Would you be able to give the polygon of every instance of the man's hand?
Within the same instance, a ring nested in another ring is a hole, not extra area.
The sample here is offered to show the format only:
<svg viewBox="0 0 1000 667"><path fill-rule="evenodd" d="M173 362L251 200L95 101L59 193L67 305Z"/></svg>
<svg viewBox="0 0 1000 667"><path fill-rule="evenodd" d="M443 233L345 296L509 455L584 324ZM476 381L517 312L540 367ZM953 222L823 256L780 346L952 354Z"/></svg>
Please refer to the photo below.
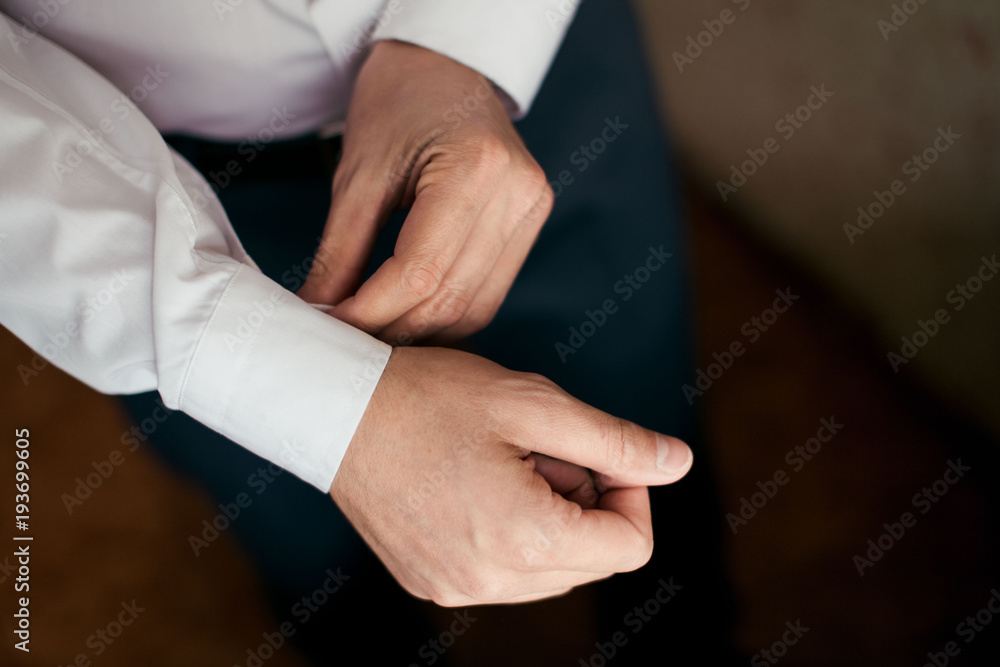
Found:
<svg viewBox="0 0 1000 667"><path fill-rule="evenodd" d="M640 567L650 559L653 542L647 486L670 483L682 477L691 467L692 453L685 443L650 431L587 406L542 377L509 371L487 360L458 351L436 348L395 348L332 485L331 496L402 586L415 595L446 606L527 601L558 595L575 586ZM595 471L600 497L587 492L588 474L577 474L567 461Z"/></svg>
<svg viewBox="0 0 1000 667"><path fill-rule="evenodd" d="M298 295L310 302L337 306L331 314L388 342L405 344L437 333L440 339L459 339L483 327L494 317L551 209L554 197L542 170L527 151L490 83L475 71L430 50L400 41L377 42L360 72L347 117L342 158L334 178L332 206L312 271ZM392 255L361 288L357 288L378 232L395 209L411 207Z"/></svg>

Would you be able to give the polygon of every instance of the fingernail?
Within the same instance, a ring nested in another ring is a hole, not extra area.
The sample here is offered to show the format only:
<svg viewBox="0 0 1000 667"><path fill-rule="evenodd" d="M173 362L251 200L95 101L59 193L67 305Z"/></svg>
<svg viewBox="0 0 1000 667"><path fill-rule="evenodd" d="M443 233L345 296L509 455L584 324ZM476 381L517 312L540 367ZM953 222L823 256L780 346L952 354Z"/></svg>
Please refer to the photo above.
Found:
<svg viewBox="0 0 1000 667"><path fill-rule="evenodd" d="M685 443L675 438L657 434L657 470L666 473L675 473L688 468L693 459L693 452Z"/></svg>

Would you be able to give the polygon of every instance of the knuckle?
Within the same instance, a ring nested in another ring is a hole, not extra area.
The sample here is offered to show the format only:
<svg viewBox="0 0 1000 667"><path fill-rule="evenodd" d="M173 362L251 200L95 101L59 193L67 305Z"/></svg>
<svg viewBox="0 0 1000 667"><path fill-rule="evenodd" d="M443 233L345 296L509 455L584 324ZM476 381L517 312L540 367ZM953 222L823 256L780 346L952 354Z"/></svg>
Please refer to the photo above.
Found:
<svg viewBox="0 0 1000 667"><path fill-rule="evenodd" d="M520 572L542 572L551 570L558 556L558 526L539 526L532 532L526 534L520 548L508 557L511 569Z"/></svg>
<svg viewBox="0 0 1000 667"><path fill-rule="evenodd" d="M465 575L464 570L447 576L429 580L427 584L428 589L425 593L425 597L439 606L448 607L460 606L468 603L469 598L464 592L463 584Z"/></svg>
<svg viewBox="0 0 1000 667"><path fill-rule="evenodd" d="M553 209L555 201L555 194L551 184L546 181L543 185L540 195L535 205L540 214L540 221L544 222Z"/></svg>
<svg viewBox="0 0 1000 667"><path fill-rule="evenodd" d="M544 190L551 191L545 173L539 165L533 160L525 166L523 170L523 179L527 190L540 196L542 195Z"/></svg>
<svg viewBox="0 0 1000 667"><path fill-rule="evenodd" d="M547 569L547 551L543 548L539 548L529 542L520 549L513 559L513 564L516 569L524 571L541 571Z"/></svg>
<svg viewBox="0 0 1000 667"><path fill-rule="evenodd" d="M521 373L516 389L518 396L523 400L522 405L531 406L533 412L540 412L558 414L564 411L566 404L565 395L555 382L542 375L534 373Z"/></svg>
<svg viewBox="0 0 1000 667"><path fill-rule="evenodd" d="M441 592L430 597L431 601L442 607L456 607L463 606L468 603L468 597L455 592Z"/></svg>
<svg viewBox="0 0 1000 667"><path fill-rule="evenodd" d="M607 460L608 472L613 475L637 469L640 465L641 450L638 446L639 438L639 427L633 423L617 417L610 417L603 429L603 438Z"/></svg>
<svg viewBox="0 0 1000 667"><path fill-rule="evenodd" d="M599 500L599 495L593 480L589 478L585 480L574 490L580 499L589 505L596 506Z"/></svg>
<svg viewBox="0 0 1000 667"><path fill-rule="evenodd" d="M420 261L412 264L403 271L404 289L418 298L422 300L427 298L434 294L443 280L444 270L435 261Z"/></svg>
<svg viewBox="0 0 1000 667"><path fill-rule="evenodd" d="M485 603L502 601L507 598L507 587L495 576L477 576L470 580L467 584L466 594L473 599Z"/></svg>
<svg viewBox="0 0 1000 667"><path fill-rule="evenodd" d="M583 516L584 509L579 504L563 502L561 497L550 489L546 483L537 487L537 498L525 502L527 509L526 515L532 518L529 526L525 526L519 540L513 541L520 545L519 550L507 556L514 571L543 572L561 569L560 563L565 556L566 544L564 540L570 534Z"/></svg>
<svg viewBox="0 0 1000 667"><path fill-rule="evenodd" d="M554 191L541 168L533 161L521 169L515 190L519 199L517 204L521 212L511 222L511 233L522 227L540 228L548 217L554 205L555 197Z"/></svg>
<svg viewBox="0 0 1000 667"><path fill-rule="evenodd" d="M501 178L510 173L513 161L510 149L504 139L492 131L482 130L467 136L459 148L462 165L465 170L467 182L479 195L497 186Z"/></svg>
<svg viewBox="0 0 1000 667"><path fill-rule="evenodd" d="M521 171L522 176L521 179L526 192L533 194L538 201L546 197L546 193L552 193L552 189L544 171L538 163L533 159L529 157Z"/></svg>
<svg viewBox="0 0 1000 667"><path fill-rule="evenodd" d="M504 410L513 410L522 417L516 420L507 420L497 426L498 435L513 442L521 441L530 430L530 425L537 420L548 419L565 420L575 415L567 400L568 396L553 382L544 376L533 373L511 372L492 385L502 400Z"/></svg>
<svg viewBox="0 0 1000 667"><path fill-rule="evenodd" d="M511 153L507 144L501 137L490 131L477 138L478 149L476 153L475 167L486 174L493 174L502 173L510 166L512 159Z"/></svg>
<svg viewBox="0 0 1000 667"><path fill-rule="evenodd" d="M445 327L458 323L468 311L470 304L470 298L460 289L454 288L443 291L443 295L435 299L430 306L430 315L439 326Z"/></svg>
<svg viewBox="0 0 1000 667"><path fill-rule="evenodd" d="M520 374L520 379L526 384L528 388L538 391L549 391L557 389L557 385L550 379L540 374L531 372L525 372Z"/></svg>

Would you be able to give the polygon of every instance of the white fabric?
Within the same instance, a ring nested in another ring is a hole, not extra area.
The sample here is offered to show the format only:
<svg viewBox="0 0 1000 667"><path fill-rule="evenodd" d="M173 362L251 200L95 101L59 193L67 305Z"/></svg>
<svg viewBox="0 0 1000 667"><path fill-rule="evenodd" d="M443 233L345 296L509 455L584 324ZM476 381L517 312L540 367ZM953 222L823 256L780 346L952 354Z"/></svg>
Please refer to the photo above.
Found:
<svg viewBox="0 0 1000 667"><path fill-rule="evenodd" d="M48 360L101 392L124 394L158 389L166 406L182 411L327 492L388 358L387 345L314 309L262 274L243 249L207 182L164 143L159 133L180 132L223 141L242 141L248 149L343 121L355 75L372 39L399 39L430 47L478 69L506 92L522 114L532 101L572 13L572 2L451 0L258 0L0 0L0 75L0 322ZM18 369L27 383L38 371L38 360Z"/></svg>
<svg viewBox="0 0 1000 667"><path fill-rule="evenodd" d="M25 28L4 28L1 34L15 48L26 46L35 30L82 59L126 93L141 84L150 67L170 73L156 89L135 102L159 130L236 141L258 132L269 123L273 107L285 108L296 117L286 130L288 136L313 131L325 124L344 120L356 73L373 39L399 39L432 48L479 71L499 86L518 104L517 116L528 110L579 0L209 0L0 0L0 10Z"/></svg>

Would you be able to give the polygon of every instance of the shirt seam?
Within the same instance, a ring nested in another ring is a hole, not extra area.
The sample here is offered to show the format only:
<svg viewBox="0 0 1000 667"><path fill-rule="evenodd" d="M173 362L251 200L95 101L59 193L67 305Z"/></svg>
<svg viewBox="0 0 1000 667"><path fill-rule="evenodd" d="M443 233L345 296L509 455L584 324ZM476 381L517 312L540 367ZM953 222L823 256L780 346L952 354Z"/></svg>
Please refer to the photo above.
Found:
<svg viewBox="0 0 1000 667"><path fill-rule="evenodd" d="M232 288L237 277L246 266L240 263L238 268L230 277L225 287L213 307L212 312L201 331L194 346L192 354L185 369L178 391L178 408L183 410L186 391L192 370L199 356L206 336L216 318L222 303ZM231 399L231 392L227 394L222 413L223 417L221 426L227 423Z"/></svg>

